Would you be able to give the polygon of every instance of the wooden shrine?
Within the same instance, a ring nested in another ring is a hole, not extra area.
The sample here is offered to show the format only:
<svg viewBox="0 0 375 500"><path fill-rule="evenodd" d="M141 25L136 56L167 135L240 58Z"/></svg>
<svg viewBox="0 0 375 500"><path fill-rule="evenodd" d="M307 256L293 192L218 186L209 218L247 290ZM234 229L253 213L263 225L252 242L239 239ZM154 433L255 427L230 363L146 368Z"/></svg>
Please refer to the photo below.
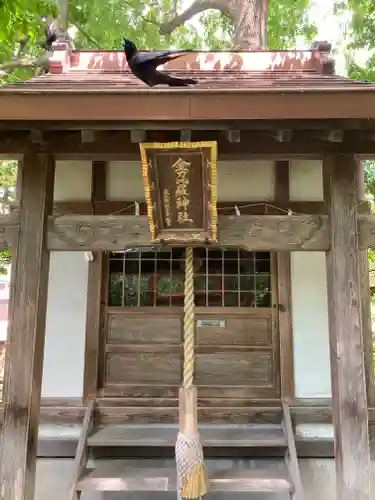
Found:
<svg viewBox="0 0 375 500"><path fill-rule="evenodd" d="M0 89L0 153L20 160L19 201L0 222L2 248L11 247L13 252L12 290L1 439L0 497L6 500L33 500L40 410L49 262L50 251L79 251L102 252L174 242L202 246L212 245L279 252L280 260L293 251L326 251L332 384L332 412L335 434L337 482L341 500L370 500L369 385L366 375L369 304L367 249L375 245L375 217L364 200L361 160L375 155L375 86L351 82L327 73L327 54L318 50L305 53L265 53L261 64L264 75L272 71L277 61L287 81L270 89L259 78L259 54L211 54L221 69L213 69L204 60L205 54L196 54L197 73L203 80L194 90L147 89L136 85L122 64L121 55L116 53L117 69L125 83L119 95L118 81L111 86L105 82L105 72L99 73L97 87L91 85L93 63L86 62L91 56L104 67L107 54L79 54L60 43L51 62L52 74ZM238 214L233 208L216 212L215 172L216 146L218 159L271 158L276 162L284 162L293 157L320 158L323 162L324 201L307 203L282 199L274 204L291 212L283 215L277 210L266 215L256 209ZM60 206L53 199L55 162L62 159L83 159L98 161L134 158L142 165L146 189L146 204L140 204L138 213L122 215L123 203L106 201ZM189 188L196 185L190 208L187 204L186 171L196 161L194 173L199 181L190 180ZM227 57L243 79L241 89L233 88ZM94 405L90 402L83 425L86 433L80 445L83 453ZM87 78L77 86L73 74L86 64ZM198 161L192 147L194 141L202 143ZM187 71L191 62L181 59L179 72ZM210 71L216 71L222 85L210 81ZM173 171L180 178L181 186L176 188L171 180ZM293 79L293 70L299 73L303 87ZM164 143L175 143L168 157ZM291 436L290 414L286 421ZM178 208L172 212L172 201ZM289 383L284 381L283 392Z"/></svg>

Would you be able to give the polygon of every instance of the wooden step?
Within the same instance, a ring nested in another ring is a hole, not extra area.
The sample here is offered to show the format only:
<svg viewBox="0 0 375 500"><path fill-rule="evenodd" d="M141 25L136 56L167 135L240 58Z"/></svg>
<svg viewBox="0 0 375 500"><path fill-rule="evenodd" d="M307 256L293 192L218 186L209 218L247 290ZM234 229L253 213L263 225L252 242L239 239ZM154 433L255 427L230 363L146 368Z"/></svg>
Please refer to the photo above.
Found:
<svg viewBox="0 0 375 500"><path fill-rule="evenodd" d="M165 491L177 491L176 470L171 468L128 468L122 460L108 460L94 469L86 469L78 482L76 487L77 491ZM256 469L232 470L220 470L209 474L209 491L225 492L292 492L292 487L286 472L277 470L262 470Z"/></svg>
<svg viewBox="0 0 375 500"><path fill-rule="evenodd" d="M93 447L173 447L175 444L179 426L171 424L146 424L142 425L122 424L101 426L93 430L88 438L87 445ZM250 447L254 448L263 447L287 447L287 440L281 425L273 424L228 425L218 424L216 425L199 425L199 432L203 447Z"/></svg>

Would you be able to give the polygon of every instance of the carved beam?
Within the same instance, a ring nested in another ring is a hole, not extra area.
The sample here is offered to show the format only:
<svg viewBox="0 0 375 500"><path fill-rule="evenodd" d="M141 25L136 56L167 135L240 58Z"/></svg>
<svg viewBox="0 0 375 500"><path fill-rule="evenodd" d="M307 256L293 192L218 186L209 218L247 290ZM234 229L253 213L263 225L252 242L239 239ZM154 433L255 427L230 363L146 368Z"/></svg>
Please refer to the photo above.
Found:
<svg viewBox="0 0 375 500"><path fill-rule="evenodd" d="M219 243L223 246L230 246L230 245L242 247L252 251L315 250L322 250L330 247L329 236L328 220L327 216L314 216L310 215L296 216L249 216L245 215L243 216L225 216L219 217Z"/></svg>
<svg viewBox="0 0 375 500"><path fill-rule="evenodd" d="M375 215L359 215L358 218L359 248L363 250L367 250L369 248L375 248Z"/></svg>
<svg viewBox="0 0 375 500"><path fill-rule="evenodd" d="M328 221L326 216L245 216L219 216L219 245L224 246L241 247L256 251L274 251L327 250L329 246L329 238ZM47 248L53 250L114 251L123 249L127 247L147 246L152 244L149 229L147 216L89 216L70 215L59 217L49 217L48 241Z"/></svg>
<svg viewBox="0 0 375 500"><path fill-rule="evenodd" d="M275 215L250 215L232 216L220 215L219 220L219 244L223 246L237 246L256 251L326 251L330 245L329 236L328 217L324 215L279 216ZM120 250L126 247L151 245L147 216L69 215L60 215L49 216L48 227L48 250L62 251L67 250L97 251L102 250ZM0 249L11 248L19 231L19 216L17 206L11 214L0 217ZM359 248L364 249L375 247L375 215L364 215L358 215Z"/></svg>
<svg viewBox="0 0 375 500"><path fill-rule="evenodd" d="M19 231L19 214L17 213L13 214L0 216L0 250L2 250L13 247L16 241L16 238Z"/></svg>
<svg viewBox="0 0 375 500"><path fill-rule="evenodd" d="M48 250L73 250L96 251L103 251L111 249L122 249L126 247L151 245L151 241L147 216L96 216L71 215L58 217L53 216L49 217L48 226L48 239L47 246Z"/></svg>

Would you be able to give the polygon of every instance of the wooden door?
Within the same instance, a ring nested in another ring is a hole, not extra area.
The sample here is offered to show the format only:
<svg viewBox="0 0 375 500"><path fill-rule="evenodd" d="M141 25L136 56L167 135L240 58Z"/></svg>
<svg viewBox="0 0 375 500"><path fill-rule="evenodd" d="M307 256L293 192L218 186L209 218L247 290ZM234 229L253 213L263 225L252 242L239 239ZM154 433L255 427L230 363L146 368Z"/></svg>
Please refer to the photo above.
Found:
<svg viewBox="0 0 375 500"><path fill-rule="evenodd" d="M195 249L196 342L195 382L199 390L199 397L205 400L220 398L273 399L280 397L278 333L275 317L274 278L271 271L271 257L269 253L254 253L238 250L210 249ZM111 396L165 398L177 397L182 375L183 305L184 249L178 248L169 250L141 249L123 254L110 255L109 305L106 314L104 369L102 381L102 394Z"/></svg>

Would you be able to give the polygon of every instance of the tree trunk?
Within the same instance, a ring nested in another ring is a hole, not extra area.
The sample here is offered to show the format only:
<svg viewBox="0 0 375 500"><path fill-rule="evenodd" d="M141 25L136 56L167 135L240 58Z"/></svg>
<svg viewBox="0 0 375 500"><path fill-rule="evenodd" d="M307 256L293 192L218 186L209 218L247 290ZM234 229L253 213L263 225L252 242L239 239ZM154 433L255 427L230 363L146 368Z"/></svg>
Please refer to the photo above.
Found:
<svg viewBox="0 0 375 500"><path fill-rule="evenodd" d="M266 47L266 15L265 0L232 0L232 8L231 8L235 31L234 36L234 44L235 48L246 49L262 49Z"/></svg>
<svg viewBox="0 0 375 500"><path fill-rule="evenodd" d="M69 14L69 1L67 0L56 0L57 5L58 9L58 33L62 35L66 33L68 28Z"/></svg>
<svg viewBox="0 0 375 500"><path fill-rule="evenodd" d="M267 22L268 0L196 0L186 11L181 14L176 16L166 23L161 26L160 30L162 34L169 34L175 29L189 20L194 16L207 10L212 9L218 10L232 19L234 26L234 49L254 50L266 48Z"/></svg>

